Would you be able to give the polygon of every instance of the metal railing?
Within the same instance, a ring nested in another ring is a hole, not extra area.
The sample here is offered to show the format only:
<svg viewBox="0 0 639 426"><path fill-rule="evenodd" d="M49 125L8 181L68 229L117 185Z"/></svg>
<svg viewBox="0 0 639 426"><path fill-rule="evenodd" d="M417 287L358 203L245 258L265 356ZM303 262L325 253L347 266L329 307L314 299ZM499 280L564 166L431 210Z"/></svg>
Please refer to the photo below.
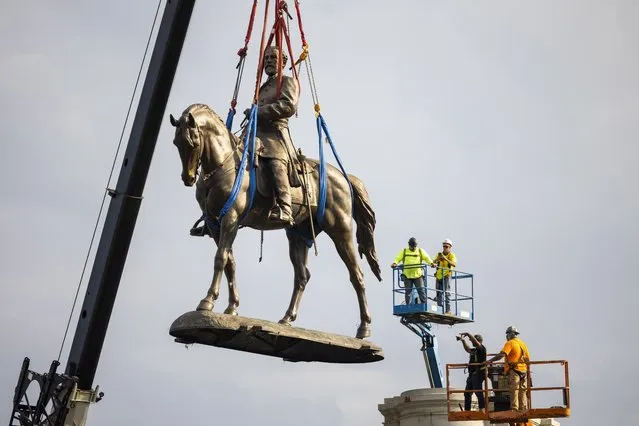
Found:
<svg viewBox="0 0 639 426"><path fill-rule="evenodd" d="M467 307L466 303L470 304L468 313L470 321L474 320L474 278L473 274L447 268L432 268L426 264L409 266L399 265L392 268L393 272L393 307L406 306L405 298L407 290L402 279L403 272L411 270L421 269L424 282L424 292L427 298L426 303L420 305L427 305L429 300L434 302L438 301L442 309L442 315L445 309L445 298L447 292L450 299L450 304L451 312L457 316L461 313L460 304ZM436 284L436 277L437 269L441 269L444 274L450 272L449 282L450 290L437 289ZM417 290L414 286L411 290L410 301L413 301L418 295ZM427 306L422 306L414 310L428 310ZM396 314L400 314L406 310L395 310Z"/></svg>
<svg viewBox="0 0 639 426"><path fill-rule="evenodd" d="M496 410L495 398L493 398L493 411L489 410L491 391L495 397L504 393L510 396L508 387L499 386L499 377L505 381L504 362L484 363L446 364L446 371L447 407L449 420L453 421L460 420L487 420L518 421L536 418L568 417L570 413L570 393L568 361L564 360L551 360L547 361L534 361L524 362L528 366L526 377L526 407L517 411L511 411L510 409ZM450 387L450 374L453 369L467 369L470 365L479 368L485 365L484 374L484 389L456 389ZM535 387L532 382L533 370L532 366L539 365L551 365L551 364L563 366L563 386L541 386ZM483 392L485 404L484 408L478 411L452 411L451 395L468 393L475 394L479 392ZM533 407L533 392L541 392L544 391L562 391L563 406L541 407ZM489 379L492 386L489 387ZM496 381L498 386L494 387Z"/></svg>

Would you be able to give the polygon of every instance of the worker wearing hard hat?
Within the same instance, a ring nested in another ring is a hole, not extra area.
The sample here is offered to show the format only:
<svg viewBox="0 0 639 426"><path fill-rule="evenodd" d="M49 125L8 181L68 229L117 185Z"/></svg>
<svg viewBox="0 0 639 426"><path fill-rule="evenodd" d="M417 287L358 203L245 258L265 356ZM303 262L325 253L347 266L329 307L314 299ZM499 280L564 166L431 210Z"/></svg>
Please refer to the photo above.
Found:
<svg viewBox="0 0 639 426"><path fill-rule="evenodd" d="M491 358L487 362L491 363L499 360L505 356L504 372L508 375L510 402L511 410L520 411L527 410L528 366L526 362L530 361L530 355L527 347L523 341L519 338L519 332L515 326L509 326L506 331L506 336L507 340L500 353Z"/></svg>
<svg viewBox="0 0 639 426"><path fill-rule="evenodd" d="M434 260L434 262L437 268L435 275L436 281L436 288L437 292L436 297L437 305L443 307L445 314L450 315L450 278L453 270L457 263L456 255L451 251L452 245L452 241L449 239L445 239L442 243L443 248L442 252L438 252ZM445 298L445 307L442 303L442 298Z"/></svg>
<svg viewBox="0 0 639 426"><path fill-rule="evenodd" d="M421 266L424 262L429 265L433 266L434 264L432 260L426 252L421 248L417 247L417 238L411 237L408 242L408 247L401 250L392 263L391 267L395 268L400 263L403 265L402 278L405 288L405 295L406 305L410 304L410 298L413 287L416 287L421 303L426 303L427 299L424 289L423 268Z"/></svg>

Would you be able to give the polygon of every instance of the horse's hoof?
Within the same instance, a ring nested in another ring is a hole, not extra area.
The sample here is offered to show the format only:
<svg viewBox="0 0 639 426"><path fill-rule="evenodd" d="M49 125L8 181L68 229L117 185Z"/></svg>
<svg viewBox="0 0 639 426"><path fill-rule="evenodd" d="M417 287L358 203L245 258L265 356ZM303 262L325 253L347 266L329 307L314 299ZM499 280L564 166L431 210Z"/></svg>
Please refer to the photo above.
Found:
<svg viewBox="0 0 639 426"><path fill-rule="evenodd" d="M359 327L356 334L356 338L360 339L364 339L370 336L371 334L371 330L370 325L366 324L364 324Z"/></svg>
<svg viewBox="0 0 639 426"><path fill-rule="evenodd" d="M197 307L197 311L212 311L214 306L213 302L207 299L202 299L198 305Z"/></svg>
<svg viewBox="0 0 639 426"><path fill-rule="evenodd" d="M288 317L285 317L278 321L279 325L280 324L288 326L292 326L291 321Z"/></svg>
<svg viewBox="0 0 639 426"><path fill-rule="evenodd" d="M230 306L225 309L224 314L236 316L238 315L236 308Z"/></svg>

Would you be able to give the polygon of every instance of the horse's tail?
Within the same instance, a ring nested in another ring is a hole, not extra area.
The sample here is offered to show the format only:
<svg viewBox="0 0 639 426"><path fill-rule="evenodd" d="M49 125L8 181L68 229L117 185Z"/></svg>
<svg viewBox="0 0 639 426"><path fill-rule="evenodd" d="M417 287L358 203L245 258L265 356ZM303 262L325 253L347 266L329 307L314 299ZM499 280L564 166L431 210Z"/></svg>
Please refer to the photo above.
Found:
<svg viewBox="0 0 639 426"><path fill-rule="evenodd" d="M353 190L354 203L353 216L357 226L356 233L356 238L358 245L358 250L360 257L365 256L368 263L372 271L379 281L382 281L381 274L381 269L377 257L374 240L374 231L376 223L375 213L372 208L367 191L360 179L355 176L349 174L348 177L351 183Z"/></svg>

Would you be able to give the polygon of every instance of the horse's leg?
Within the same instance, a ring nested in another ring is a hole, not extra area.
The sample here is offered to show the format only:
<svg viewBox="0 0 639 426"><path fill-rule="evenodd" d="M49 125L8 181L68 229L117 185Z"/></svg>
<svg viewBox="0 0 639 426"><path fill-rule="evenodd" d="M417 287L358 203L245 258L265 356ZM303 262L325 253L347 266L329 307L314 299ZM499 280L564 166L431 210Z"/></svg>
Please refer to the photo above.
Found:
<svg viewBox="0 0 639 426"><path fill-rule="evenodd" d="M237 218L237 214L234 210L230 210L223 218L220 224L220 235L217 247L214 264L214 273L211 285L205 298L200 301L197 310L212 310L219 295L219 290L222 273L226 268L230 257L232 260L232 245L237 234L239 224ZM229 295L230 303L233 296ZM229 281L229 290L231 286L231 281ZM231 307L231 302L228 306Z"/></svg>
<svg viewBox="0 0 639 426"><path fill-rule="evenodd" d="M331 233L327 228L327 233L333 241L340 257L347 267L349 272L350 280L357 295L359 306L361 322L357 331L356 337L362 339L369 337L371 333L370 329L371 317L369 311L366 297L363 272L357 261L356 252L352 240L352 228L350 223L343 222L339 227L331 229Z"/></svg>
<svg viewBox="0 0 639 426"><path fill-rule="evenodd" d="M279 323L288 325L297 318L297 312L301 298L307 283L310 278L310 273L307 267L309 249L304 240L293 233L287 233L289 244L289 256L294 269L294 287L289 306L284 316Z"/></svg>
<svg viewBox="0 0 639 426"><path fill-rule="evenodd" d="M228 299L228 305L224 312L226 314L233 315L237 315L237 309L239 305L239 296L236 285L235 280L235 270L236 270L234 257L232 247L228 252L227 262L225 266L225 274L227 278L229 294Z"/></svg>
<svg viewBox="0 0 639 426"><path fill-rule="evenodd" d="M228 283L229 297L229 303L224 312L226 314L237 315L237 308L239 305L239 296L235 280L235 270L236 270L234 257L232 247L228 252L227 262L224 268L225 275ZM214 240L217 246L219 246L220 236L219 230L212 234Z"/></svg>

